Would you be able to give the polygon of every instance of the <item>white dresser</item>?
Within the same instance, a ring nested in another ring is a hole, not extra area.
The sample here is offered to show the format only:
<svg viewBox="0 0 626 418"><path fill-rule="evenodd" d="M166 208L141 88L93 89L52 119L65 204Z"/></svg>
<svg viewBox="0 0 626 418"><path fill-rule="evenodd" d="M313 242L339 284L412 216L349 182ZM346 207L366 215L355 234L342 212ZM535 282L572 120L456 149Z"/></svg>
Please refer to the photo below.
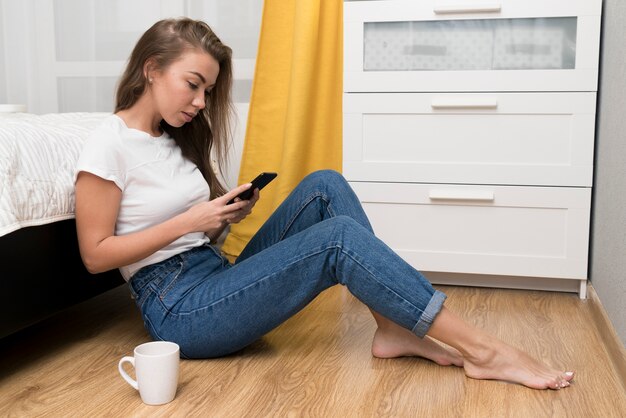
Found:
<svg viewBox="0 0 626 418"><path fill-rule="evenodd" d="M344 2L344 99L343 172L361 200L377 235L434 283L570 291L585 297L588 257L601 13L601 0L503 0L499 2L383 0Z"/></svg>

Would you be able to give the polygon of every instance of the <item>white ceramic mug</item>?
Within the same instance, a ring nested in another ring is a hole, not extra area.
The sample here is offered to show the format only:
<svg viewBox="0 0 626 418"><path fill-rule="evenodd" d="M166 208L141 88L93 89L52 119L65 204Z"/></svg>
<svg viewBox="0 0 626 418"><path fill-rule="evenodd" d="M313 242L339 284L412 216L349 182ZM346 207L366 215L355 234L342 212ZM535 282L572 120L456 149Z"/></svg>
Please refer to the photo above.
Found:
<svg viewBox="0 0 626 418"><path fill-rule="evenodd" d="M174 399L178 385L180 350L176 343L164 341L155 341L139 345L134 350L134 357L126 356L119 361L118 368L121 375L132 387L139 391L142 400L145 404L154 405L166 404ZM134 366L136 376L136 380L132 379L124 370L123 365L128 362Z"/></svg>

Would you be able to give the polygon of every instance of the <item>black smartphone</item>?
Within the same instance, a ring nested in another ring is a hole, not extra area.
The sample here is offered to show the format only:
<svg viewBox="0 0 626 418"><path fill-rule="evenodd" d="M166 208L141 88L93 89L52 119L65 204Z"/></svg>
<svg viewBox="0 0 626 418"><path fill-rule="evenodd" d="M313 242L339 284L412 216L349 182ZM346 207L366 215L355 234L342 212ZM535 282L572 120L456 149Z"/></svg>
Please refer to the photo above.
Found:
<svg viewBox="0 0 626 418"><path fill-rule="evenodd" d="M263 172L251 181L252 186L248 189L236 196L242 200L249 200L253 195L255 188L260 190L272 181L278 174L274 172ZM235 202L234 198L227 202L227 204L231 204Z"/></svg>

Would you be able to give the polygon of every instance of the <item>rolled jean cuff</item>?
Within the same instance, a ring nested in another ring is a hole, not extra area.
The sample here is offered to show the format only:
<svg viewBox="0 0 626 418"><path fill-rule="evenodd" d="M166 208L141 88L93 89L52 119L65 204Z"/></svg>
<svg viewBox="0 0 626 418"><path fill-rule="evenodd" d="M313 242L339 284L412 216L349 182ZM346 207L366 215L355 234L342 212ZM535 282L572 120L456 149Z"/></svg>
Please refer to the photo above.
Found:
<svg viewBox="0 0 626 418"><path fill-rule="evenodd" d="M418 337L423 338L426 334L430 328L435 318L443 307L444 302L447 297L445 294L437 290L436 289L421 317L412 330L412 332L418 336Z"/></svg>

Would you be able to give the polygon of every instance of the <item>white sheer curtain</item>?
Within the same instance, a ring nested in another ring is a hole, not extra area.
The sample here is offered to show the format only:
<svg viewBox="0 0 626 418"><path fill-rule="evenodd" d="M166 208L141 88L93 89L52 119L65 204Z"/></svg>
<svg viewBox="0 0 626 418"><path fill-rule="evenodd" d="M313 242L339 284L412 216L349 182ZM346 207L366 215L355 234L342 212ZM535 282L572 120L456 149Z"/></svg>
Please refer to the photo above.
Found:
<svg viewBox="0 0 626 418"><path fill-rule="evenodd" d="M5 0L0 0L0 58L0 103L17 102L27 105L30 112L37 113L79 111L110 111L112 107L114 85L134 44L143 31L160 18L184 15L207 21L226 44L233 48L235 61L235 102L248 103L263 5L263 0L132 0Z"/></svg>
<svg viewBox="0 0 626 418"><path fill-rule="evenodd" d="M0 104L24 104L29 112L38 114L64 112L113 111L115 85L133 46L140 35L157 20L166 17L188 16L206 21L224 42L233 48L235 81L233 94L238 112L238 123L235 133L235 147L227 181L232 186L236 181L251 88L264 0L21 0L0 0Z"/></svg>
<svg viewBox="0 0 626 418"><path fill-rule="evenodd" d="M5 44L4 35L4 30L0 30L0 80L3 82L0 82L0 103L6 103L7 101L6 81L5 58L5 51L4 42ZM4 17L3 9L0 4L0 24L2 24L2 28L4 28Z"/></svg>

